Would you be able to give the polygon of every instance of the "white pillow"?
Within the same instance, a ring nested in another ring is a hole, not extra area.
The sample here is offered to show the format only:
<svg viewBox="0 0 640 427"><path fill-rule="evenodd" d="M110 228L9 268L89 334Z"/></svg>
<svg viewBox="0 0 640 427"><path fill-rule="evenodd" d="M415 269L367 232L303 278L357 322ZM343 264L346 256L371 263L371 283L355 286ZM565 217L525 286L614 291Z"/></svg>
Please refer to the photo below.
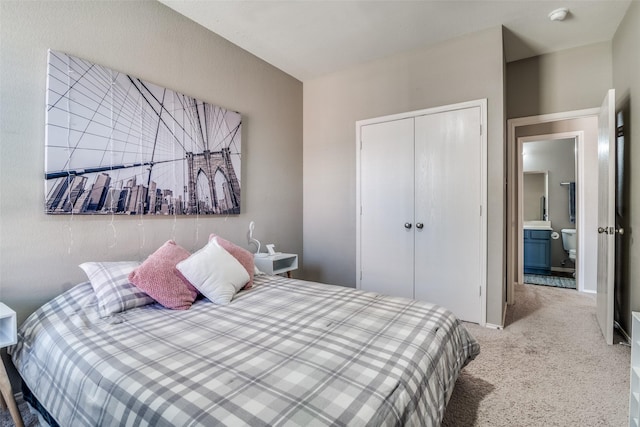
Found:
<svg viewBox="0 0 640 427"><path fill-rule="evenodd" d="M234 296L249 280L249 274L239 261L223 248L214 238L204 247L176 265L181 274L201 293L212 302L218 304L228 304Z"/></svg>

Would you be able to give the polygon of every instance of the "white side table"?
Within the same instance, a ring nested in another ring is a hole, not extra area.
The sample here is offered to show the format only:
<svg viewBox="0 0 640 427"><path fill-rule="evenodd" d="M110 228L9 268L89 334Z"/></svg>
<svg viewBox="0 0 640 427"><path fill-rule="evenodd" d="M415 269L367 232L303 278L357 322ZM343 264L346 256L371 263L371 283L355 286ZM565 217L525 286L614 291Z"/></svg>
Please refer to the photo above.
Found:
<svg viewBox="0 0 640 427"><path fill-rule="evenodd" d="M291 271L298 269L298 254L278 253L274 255L254 255L254 261L257 268L263 272L270 275L274 275L286 273L289 278L291 277Z"/></svg>
<svg viewBox="0 0 640 427"><path fill-rule="evenodd" d="M3 362L0 360L0 406L4 409L8 408L16 427L25 427L20 413L17 407L10 382ZM16 313L4 304L0 302L0 349L16 344L17 340L17 334Z"/></svg>

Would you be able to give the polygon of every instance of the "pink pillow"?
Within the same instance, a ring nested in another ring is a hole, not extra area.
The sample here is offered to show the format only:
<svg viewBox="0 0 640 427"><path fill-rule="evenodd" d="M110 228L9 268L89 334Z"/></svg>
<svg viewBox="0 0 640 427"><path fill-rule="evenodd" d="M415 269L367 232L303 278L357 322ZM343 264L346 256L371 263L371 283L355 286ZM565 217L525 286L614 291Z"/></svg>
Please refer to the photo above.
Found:
<svg viewBox="0 0 640 427"><path fill-rule="evenodd" d="M129 274L128 278L130 282L167 308L181 310L189 309L199 293L192 285L182 280L175 272L176 264L190 256L189 252L170 239L151 255L138 267Z"/></svg>
<svg viewBox="0 0 640 427"><path fill-rule="evenodd" d="M210 234L209 241L217 239L218 244L240 262L240 263L246 270L249 275L249 280L242 289L250 289L253 285L255 267L253 254L247 250L231 242L220 237L215 234Z"/></svg>

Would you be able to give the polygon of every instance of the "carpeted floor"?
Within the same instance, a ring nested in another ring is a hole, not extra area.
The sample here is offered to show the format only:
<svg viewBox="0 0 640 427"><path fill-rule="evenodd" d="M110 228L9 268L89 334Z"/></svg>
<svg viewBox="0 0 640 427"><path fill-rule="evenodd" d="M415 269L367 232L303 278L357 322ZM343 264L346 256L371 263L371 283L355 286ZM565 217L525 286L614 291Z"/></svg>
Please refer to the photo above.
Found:
<svg viewBox="0 0 640 427"><path fill-rule="evenodd" d="M21 413L25 427L36 427L40 426L38 419L36 415L30 412L28 405L25 401L19 397L15 400ZM8 410L4 410L0 409L0 427L13 427L15 426Z"/></svg>
<svg viewBox="0 0 640 427"><path fill-rule="evenodd" d="M595 297L568 289L519 284L516 288L516 303L507 312L507 327L503 330L490 329L468 324L468 328L481 344L481 354L465 368L458 380L444 418L443 427L488 426L492 427L547 426L622 426L627 425L629 381L630 347L622 345L606 346L599 330L595 313ZM25 417L25 426L30 427L39 426L37 419L27 414L26 403L19 405ZM0 411L0 427L14 426L7 411Z"/></svg>
<svg viewBox="0 0 640 427"><path fill-rule="evenodd" d="M465 368L459 378L448 406L443 425L448 427L471 426L627 426L630 358L630 347L621 344L606 345L599 329L596 317L595 296L566 289L524 284L516 286L516 302L507 312L506 329L494 330L468 323L468 329L480 342L481 354ZM615 342L622 340L618 335Z"/></svg>

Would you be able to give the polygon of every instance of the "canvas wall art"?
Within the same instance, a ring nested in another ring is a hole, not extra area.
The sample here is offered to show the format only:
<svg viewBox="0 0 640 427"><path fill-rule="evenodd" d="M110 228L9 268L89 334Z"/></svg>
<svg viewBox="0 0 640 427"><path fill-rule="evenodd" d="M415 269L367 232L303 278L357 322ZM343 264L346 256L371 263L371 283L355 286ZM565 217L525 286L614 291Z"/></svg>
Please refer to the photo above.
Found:
<svg viewBox="0 0 640 427"><path fill-rule="evenodd" d="M191 215L224 215L240 213L241 189L241 114L237 113L61 52L49 51L48 60L45 154L45 209L48 214Z"/></svg>

